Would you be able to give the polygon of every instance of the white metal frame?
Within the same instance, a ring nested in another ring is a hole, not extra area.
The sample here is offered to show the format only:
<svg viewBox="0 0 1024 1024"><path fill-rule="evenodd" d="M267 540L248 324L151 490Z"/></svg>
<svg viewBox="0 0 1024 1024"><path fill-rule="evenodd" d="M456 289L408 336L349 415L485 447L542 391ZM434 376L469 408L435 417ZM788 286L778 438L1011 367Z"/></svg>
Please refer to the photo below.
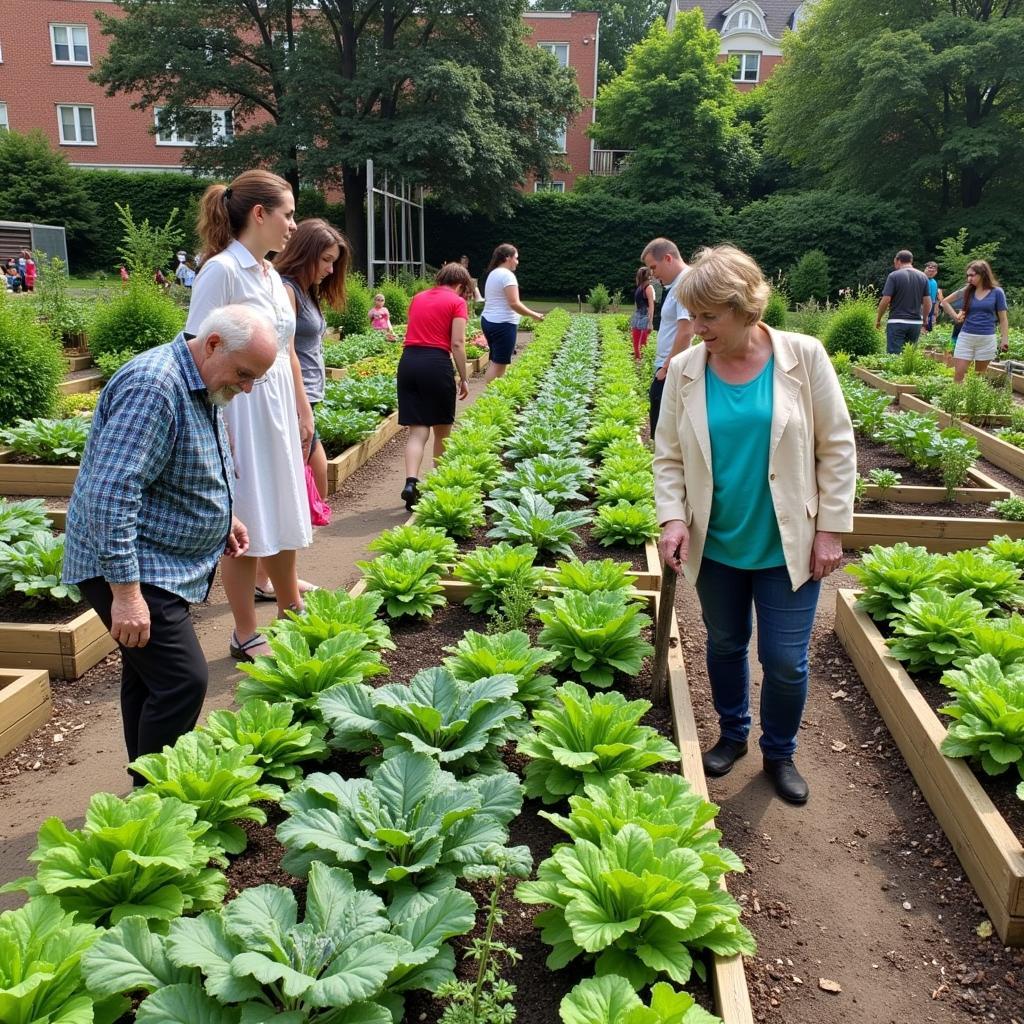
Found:
<svg viewBox="0 0 1024 1024"><path fill-rule="evenodd" d="M403 178L392 188L389 174L385 172L380 186L376 184L373 160L367 160L366 169L367 213L367 282L372 290L375 286L377 268L382 268L382 277L388 277L402 268L422 277L426 275L425 242L424 191L422 186L411 186ZM383 258L377 257L377 197L379 197L383 222L384 252ZM413 225L414 216L418 222L418 240Z"/></svg>

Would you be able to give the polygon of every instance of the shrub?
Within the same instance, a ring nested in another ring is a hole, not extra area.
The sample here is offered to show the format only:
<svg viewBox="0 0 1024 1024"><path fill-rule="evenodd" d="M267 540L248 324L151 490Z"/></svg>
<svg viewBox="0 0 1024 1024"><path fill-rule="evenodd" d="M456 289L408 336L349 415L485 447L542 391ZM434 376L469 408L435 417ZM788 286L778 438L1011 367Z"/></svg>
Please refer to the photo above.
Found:
<svg viewBox="0 0 1024 1024"><path fill-rule="evenodd" d="M66 371L66 365L61 355L59 344L52 338L47 329L33 320L27 308L19 308L19 304L0 298L0 424L10 423L17 419L50 415L54 409L58 394L58 386Z"/></svg>
<svg viewBox="0 0 1024 1024"><path fill-rule="evenodd" d="M824 341L827 352L832 355L838 352L846 352L855 357L874 354L882 350L882 336L875 326L875 310L869 302L861 300L855 300L842 305L833 317L825 333Z"/></svg>
<svg viewBox="0 0 1024 1024"><path fill-rule="evenodd" d="M762 316L762 320L770 326L779 329L784 329L788 310L788 299L785 293L772 288L768 303Z"/></svg>
<svg viewBox="0 0 1024 1024"><path fill-rule="evenodd" d="M349 277L346 282L346 300L344 309L340 310L329 308L324 311L329 326L339 329L343 335L361 334L369 329L368 313L372 305L372 296L366 286L357 278Z"/></svg>
<svg viewBox="0 0 1024 1024"><path fill-rule="evenodd" d="M58 419L65 419L83 413L92 413L95 409L102 391L94 390L94 391L78 393L67 395L62 394L58 395L55 414Z"/></svg>
<svg viewBox="0 0 1024 1024"><path fill-rule="evenodd" d="M587 296L586 302L594 313L603 313L608 310L611 302L610 296L607 287L602 283L592 287Z"/></svg>
<svg viewBox="0 0 1024 1024"><path fill-rule="evenodd" d="M389 310L390 318L392 324L406 323L407 314L410 298L400 284L389 280L383 282L378 289L385 296L385 306Z"/></svg>
<svg viewBox="0 0 1024 1024"><path fill-rule="evenodd" d="M105 381L110 379L117 371L137 354L131 350L117 350L103 353L95 356L94 361Z"/></svg>
<svg viewBox="0 0 1024 1024"><path fill-rule="evenodd" d="M801 256L799 260L789 271L788 282L793 299L797 302L804 302L813 298L823 300L827 298L831 289L831 284L827 257L821 249L812 249Z"/></svg>
<svg viewBox="0 0 1024 1024"><path fill-rule="evenodd" d="M183 312L173 301L152 284L134 279L127 288L108 303L97 305L90 336L90 348L94 356L127 351L137 353L171 341L182 329L185 319Z"/></svg>

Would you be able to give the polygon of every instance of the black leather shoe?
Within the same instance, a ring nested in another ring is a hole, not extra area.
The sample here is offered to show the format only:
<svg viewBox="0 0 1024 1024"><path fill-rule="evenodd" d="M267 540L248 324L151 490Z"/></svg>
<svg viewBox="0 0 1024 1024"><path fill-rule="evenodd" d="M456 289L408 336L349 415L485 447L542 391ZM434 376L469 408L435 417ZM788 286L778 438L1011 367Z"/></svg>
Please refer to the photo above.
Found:
<svg viewBox="0 0 1024 1024"><path fill-rule="evenodd" d="M417 485L417 481L408 479L400 495L401 499L405 504L408 511L412 512L419 497Z"/></svg>
<svg viewBox="0 0 1024 1024"><path fill-rule="evenodd" d="M809 787L796 768L792 758L775 760L763 759L763 771L773 780L778 796L788 802L795 804L805 804L809 795Z"/></svg>
<svg viewBox="0 0 1024 1024"><path fill-rule="evenodd" d="M707 775L717 777L726 775L732 768L736 760L745 755L748 750L748 745L745 741L740 742L721 737L714 746L702 755L702 759L704 770Z"/></svg>

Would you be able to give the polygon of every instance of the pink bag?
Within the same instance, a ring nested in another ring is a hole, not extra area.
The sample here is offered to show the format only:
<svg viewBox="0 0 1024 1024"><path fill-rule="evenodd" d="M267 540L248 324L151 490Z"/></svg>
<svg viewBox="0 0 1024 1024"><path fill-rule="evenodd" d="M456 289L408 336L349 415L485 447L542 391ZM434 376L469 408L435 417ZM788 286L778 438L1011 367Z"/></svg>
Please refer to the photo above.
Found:
<svg viewBox="0 0 1024 1024"><path fill-rule="evenodd" d="M314 478L311 466L307 462L305 469L306 486L311 516L311 522L313 526L322 526L329 525L331 521L331 507L320 497Z"/></svg>

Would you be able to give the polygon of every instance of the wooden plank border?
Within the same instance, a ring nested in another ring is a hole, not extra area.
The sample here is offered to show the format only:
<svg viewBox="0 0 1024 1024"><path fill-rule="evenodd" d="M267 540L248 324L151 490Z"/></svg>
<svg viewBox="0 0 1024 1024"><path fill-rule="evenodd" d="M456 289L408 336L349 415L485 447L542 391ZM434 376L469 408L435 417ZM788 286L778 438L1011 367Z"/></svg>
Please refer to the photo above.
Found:
<svg viewBox="0 0 1024 1024"><path fill-rule="evenodd" d="M94 610L89 609L67 623L49 624L0 622L0 664L16 668L45 669L55 678L77 679L115 649L117 645Z"/></svg>
<svg viewBox="0 0 1024 1024"><path fill-rule="evenodd" d="M88 392L102 388L105 382L100 369L95 369L78 378L66 379L58 384L58 391L63 395Z"/></svg>
<svg viewBox="0 0 1024 1024"><path fill-rule="evenodd" d="M0 673L0 756L4 756L16 747L32 732L47 721L52 713L52 699L48 671L40 669L27 669L1 668Z"/></svg>
<svg viewBox="0 0 1024 1024"><path fill-rule="evenodd" d="M400 432L402 428L398 423L398 415L397 410L382 421L371 435L357 444L350 447L327 463L328 495L332 494L339 490L341 484Z"/></svg>
<svg viewBox="0 0 1024 1024"><path fill-rule="evenodd" d="M966 760L946 758L939 750L947 731L900 663L891 656L878 629L868 615L856 607L856 591L839 590L836 599L836 631L931 808L952 845L1004 945L1024 946L1024 848L987 796Z"/></svg>
<svg viewBox="0 0 1024 1024"><path fill-rule="evenodd" d="M47 465L36 463L15 463L11 461L16 454L10 449L0 450L0 494L16 494L38 496L70 496L79 470L78 465L72 466Z"/></svg>
<svg viewBox="0 0 1024 1024"><path fill-rule="evenodd" d="M944 487L932 486L897 485L883 492L876 485L868 484L865 491L865 500L888 500L901 503L926 504L946 502L946 491ZM1006 499L1012 495L1012 491L976 469L970 469L968 473L968 480L977 486L956 488L953 495L953 501L962 505Z"/></svg>
<svg viewBox="0 0 1024 1024"><path fill-rule="evenodd" d="M894 383L875 373L858 365L852 365L853 376L869 386L875 389L897 398L901 393L916 394L916 385Z"/></svg>
<svg viewBox="0 0 1024 1024"><path fill-rule="evenodd" d="M1007 535L1015 539L1024 539L1024 523L998 519L925 516L910 517L906 516L859 513L854 512L854 531L842 536L842 546L847 549L862 549L877 544L888 546L902 541L924 547L931 552L944 553L982 546L996 535Z"/></svg>

